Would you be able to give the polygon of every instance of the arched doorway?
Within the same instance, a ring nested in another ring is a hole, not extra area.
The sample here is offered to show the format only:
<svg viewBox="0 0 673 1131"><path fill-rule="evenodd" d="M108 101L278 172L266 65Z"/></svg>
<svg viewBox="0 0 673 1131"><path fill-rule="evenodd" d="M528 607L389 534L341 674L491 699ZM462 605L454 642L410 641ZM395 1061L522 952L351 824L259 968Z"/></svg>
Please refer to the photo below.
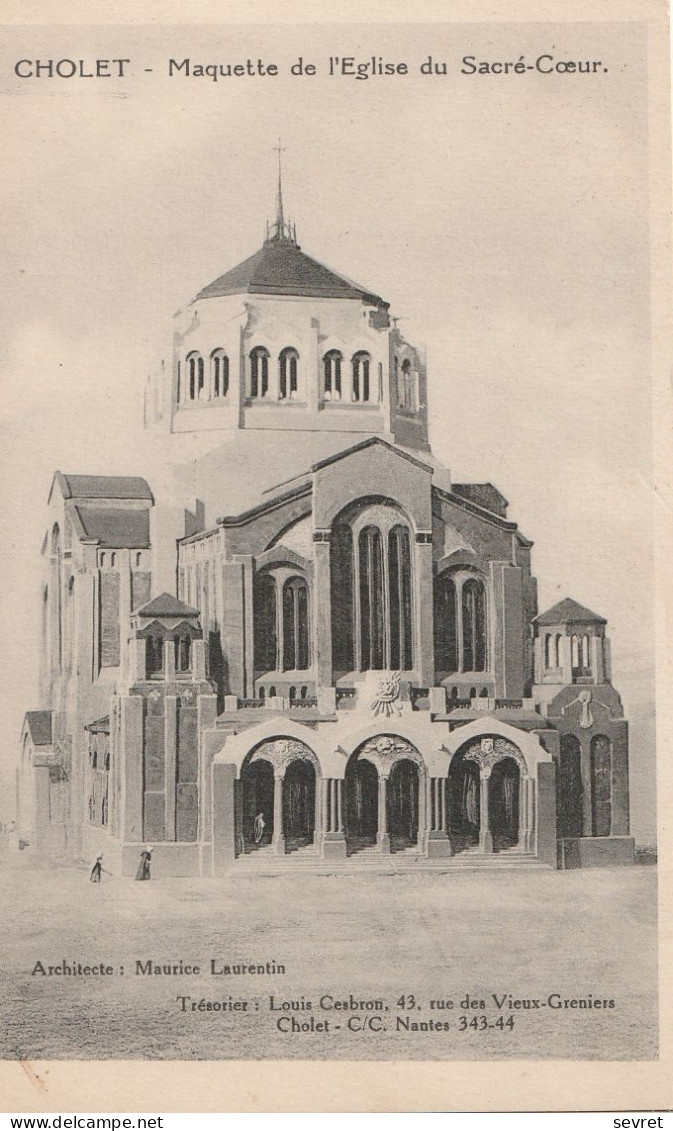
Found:
<svg viewBox="0 0 673 1131"><path fill-rule="evenodd" d="M418 767L412 760L404 758L394 763L390 773L387 789L387 825L390 838L391 852L399 851L418 843L419 811L419 774Z"/></svg>
<svg viewBox="0 0 673 1131"><path fill-rule="evenodd" d="M271 843L274 830L274 770L270 762L265 759L260 759L243 766L241 773L242 799L242 828L243 852L250 853ZM255 835L255 818L261 814L264 824L262 836Z"/></svg>
<svg viewBox="0 0 673 1131"><path fill-rule="evenodd" d="M348 855L350 855L376 843L378 828L378 774L375 766L368 760L359 760L356 753L350 758L346 771L345 779L346 801L346 827L345 831Z"/></svg>
<svg viewBox="0 0 673 1131"><path fill-rule="evenodd" d="M476 762L466 758L460 752L452 757L448 778L448 830L454 855L479 844L480 818L480 783L479 768Z"/></svg>
<svg viewBox="0 0 673 1131"><path fill-rule="evenodd" d="M286 852L291 852L314 842L315 828L316 773L312 764L307 760L299 758L291 762L286 771L283 780L282 804L283 824Z"/></svg>
<svg viewBox="0 0 673 1131"><path fill-rule="evenodd" d="M489 782L488 803L489 826L493 844L493 851L497 852L513 847L518 843L519 833L519 806L520 772L519 767L513 758L507 757L493 765Z"/></svg>

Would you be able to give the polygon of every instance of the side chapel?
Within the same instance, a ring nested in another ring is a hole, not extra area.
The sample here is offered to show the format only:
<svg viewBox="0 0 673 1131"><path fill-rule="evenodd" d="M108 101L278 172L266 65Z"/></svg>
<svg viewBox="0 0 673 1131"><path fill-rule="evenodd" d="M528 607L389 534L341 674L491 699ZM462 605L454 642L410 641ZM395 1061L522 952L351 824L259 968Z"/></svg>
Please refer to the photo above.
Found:
<svg viewBox="0 0 673 1131"><path fill-rule="evenodd" d="M383 298L337 274L302 250L284 212L279 174L276 216L259 251L209 284L175 317L172 359L146 385L145 419L173 468L170 484L154 490L144 478L55 473L49 497L43 560L40 707L25 714L17 775L18 833L23 848L59 859L104 854L108 869L132 876L143 844L152 843L157 876L217 875L229 869L360 866L383 861L395 867L490 865L573 867L632 863L635 849L629 833L628 734L619 695L612 685L606 620L569 597L539 614L529 541L508 516L508 502L491 483L456 483L432 455L428 440L428 383L424 352L401 335Z"/></svg>

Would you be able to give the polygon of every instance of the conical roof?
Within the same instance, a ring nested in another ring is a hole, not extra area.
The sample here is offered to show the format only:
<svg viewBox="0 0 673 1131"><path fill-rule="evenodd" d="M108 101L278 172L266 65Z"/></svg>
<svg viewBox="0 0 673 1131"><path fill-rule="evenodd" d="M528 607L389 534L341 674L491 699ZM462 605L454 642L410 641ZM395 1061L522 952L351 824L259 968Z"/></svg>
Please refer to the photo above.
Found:
<svg viewBox="0 0 673 1131"><path fill-rule="evenodd" d="M337 274L302 251L294 239L277 236L267 240L259 251L215 280L199 292L196 300L244 293L259 294L293 295L306 297L354 299L387 309L389 304L363 287Z"/></svg>
<svg viewBox="0 0 673 1131"><path fill-rule="evenodd" d="M534 619L538 625L552 625L581 623L585 624L590 623L607 624L607 620L570 598L565 598Z"/></svg>

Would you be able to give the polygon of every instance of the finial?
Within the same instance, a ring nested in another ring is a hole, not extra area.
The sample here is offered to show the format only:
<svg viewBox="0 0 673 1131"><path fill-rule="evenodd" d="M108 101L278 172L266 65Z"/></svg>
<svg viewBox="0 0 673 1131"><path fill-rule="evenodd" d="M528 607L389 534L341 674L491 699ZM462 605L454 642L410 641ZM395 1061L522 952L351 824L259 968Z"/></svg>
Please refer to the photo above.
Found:
<svg viewBox="0 0 673 1131"><path fill-rule="evenodd" d="M279 137L277 146L273 147L278 152L278 179L275 222L270 229L267 223L267 242L276 241L293 243L296 247L296 228L290 223L285 221L282 188L282 154L286 151Z"/></svg>
<svg viewBox="0 0 673 1131"><path fill-rule="evenodd" d="M282 192L282 153L286 150L281 144L281 140L279 137L278 144L275 148L278 153L278 182L277 199L276 220L277 230L279 235L283 234L285 225L284 218Z"/></svg>

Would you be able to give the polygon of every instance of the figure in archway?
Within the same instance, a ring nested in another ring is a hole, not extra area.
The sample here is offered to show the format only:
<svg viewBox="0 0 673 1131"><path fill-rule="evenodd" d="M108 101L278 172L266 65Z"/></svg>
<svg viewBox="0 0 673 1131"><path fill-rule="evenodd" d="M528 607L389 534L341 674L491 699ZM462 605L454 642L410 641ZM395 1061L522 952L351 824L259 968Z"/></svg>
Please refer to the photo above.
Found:
<svg viewBox="0 0 673 1131"><path fill-rule="evenodd" d="M244 765L241 772L243 852L254 851L270 843L273 835L274 789L274 775L273 766L264 758Z"/></svg>

